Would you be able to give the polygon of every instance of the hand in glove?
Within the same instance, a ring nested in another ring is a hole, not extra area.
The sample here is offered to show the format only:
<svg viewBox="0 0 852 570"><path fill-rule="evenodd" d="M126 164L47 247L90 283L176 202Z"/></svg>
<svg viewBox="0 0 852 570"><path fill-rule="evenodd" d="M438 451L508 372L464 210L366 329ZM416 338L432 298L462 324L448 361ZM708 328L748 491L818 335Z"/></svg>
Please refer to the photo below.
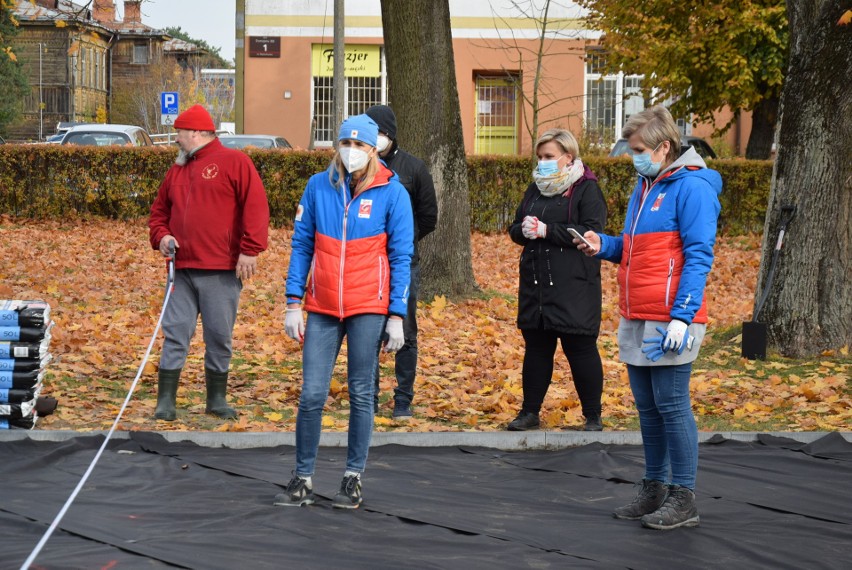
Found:
<svg viewBox="0 0 852 570"><path fill-rule="evenodd" d="M542 222L533 216L528 216L524 218L522 225L522 234L528 239L545 238L547 231L547 226Z"/></svg>
<svg viewBox="0 0 852 570"><path fill-rule="evenodd" d="M689 335L686 323L678 320L672 320L666 330L659 326L655 327L660 336L643 339L643 343L648 345L641 350L651 362L657 362L668 350L677 351L678 355L682 354L684 349L691 350L694 338Z"/></svg>
<svg viewBox="0 0 852 570"><path fill-rule="evenodd" d="M384 350L387 352L397 351L404 345L403 320L399 318L389 318L386 327L386 332L388 337L386 341Z"/></svg>
<svg viewBox="0 0 852 570"><path fill-rule="evenodd" d="M644 338L642 343L648 345L642 348L642 350L648 360L652 362L656 362L664 355L666 351L663 347L666 332L663 328L658 326L656 330L660 333L659 337Z"/></svg>
<svg viewBox="0 0 852 570"><path fill-rule="evenodd" d="M291 305L286 309L285 318L285 331L288 336L300 342L304 341L305 323L301 307L300 305Z"/></svg>
<svg viewBox="0 0 852 570"><path fill-rule="evenodd" d="M688 332L688 325L684 322L674 318L668 325L662 347L666 350L676 351L681 355L687 344L691 350L690 336Z"/></svg>

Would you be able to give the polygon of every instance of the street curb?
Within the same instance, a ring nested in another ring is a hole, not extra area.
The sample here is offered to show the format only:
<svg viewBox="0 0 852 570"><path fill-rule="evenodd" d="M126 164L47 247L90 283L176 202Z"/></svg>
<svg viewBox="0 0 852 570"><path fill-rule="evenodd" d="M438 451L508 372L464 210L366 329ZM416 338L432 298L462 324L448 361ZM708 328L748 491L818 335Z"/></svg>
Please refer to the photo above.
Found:
<svg viewBox="0 0 852 570"><path fill-rule="evenodd" d="M554 431L530 431L526 432L373 432L371 447L387 445L399 445L411 447L483 447L510 451L535 450L553 450L598 443L606 445L641 445L641 434L637 431L572 432ZM258 432L244 433L197 431L154 431L141 433L154 433L160 435L169 442L187 441L205 447L224 447L234 449L242 449L285 445L295 446L295 432ZM0 430L0 442L25 440L59 442L78 437L106 435L108 431L30 430ZM705 442L718 435L725 439L746 442L756 442L760 434L791 439L803 443L811 443L833 432L699 432L699 443ZM347 447L347 432L323 432L319 444L324 447ZM129 439L132 432L115 431L111 439L124 440ZM852 442L852 432L838 432L847 441Z"/></svg>

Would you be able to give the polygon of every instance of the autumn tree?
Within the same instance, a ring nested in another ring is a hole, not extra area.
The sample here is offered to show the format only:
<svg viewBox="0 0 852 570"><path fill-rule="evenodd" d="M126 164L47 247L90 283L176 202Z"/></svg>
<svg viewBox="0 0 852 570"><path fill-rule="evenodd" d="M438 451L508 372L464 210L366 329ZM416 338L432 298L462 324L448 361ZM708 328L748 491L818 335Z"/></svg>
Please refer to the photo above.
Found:
<svg viewBox="0 0 852 570"><path fill-rule="evenodd" d="M0 132L5 132L6 127L19 117L22 107L22 100L29 92L29 85L22 65L17 59L16 55L11 46L11 40L17 33L17 23L12 14L12 10L15 4L15 0L0 0Z"/></svg>
<svg viewBox="0 0 852 570"><path fill-rule="evenodd" d="M621 0L579 0L588 10L589 27L603 32L602 45L607 54L607 66L610 71L644 75L643 90L646 97L661 102L671 97L676 99L671 109L675 117L693 113L697 122L714 122L714 113L728 106L735 116L719 130L727 130L743 110L752 111L752 128L746 151L747 158L769 159L778 114L777 109L786 67L789 32L784 0L719 0L712 2L683 2L679 0L656 0L652 3Z"/></svg>
<svg viewBox="0 0 852 570"><path fill-rule="evenodd" d="M160 125L160 92L178 92L182 109L197 103L204 104L205 100L198 81L190 70L183 69L177 62L169 58L164 58L161 62L147 66L147 73L141 77L133 76L115 80L113 87L113 99L111 113L111 122L140 125L150 133L167 132L167 127ZM219 119L214 116L214 121L218 123Z"/></svg>
<svg viewBox="0 0 852 570"><path fill-rule="evenodd" d="M515 30L508 19L500 15L492 8L495 20L503 23L503 27L496 30L500 41L490 46L505 51L508 59L520 73L510 70L505 70L507 78L511 80L524 104L522 111L524 126L531 141L536 141L541 124L551 124L567 116L554 116L550 111L569 98L563 95L567 85L577 78L566 77L562 69L548 69L547 59L563 54L556 50L562 49L573 32L566 28L576 26L566 16L572 8L565 3L549 0L512 0L501 12L513 14L534 26L535 34L534 39L523 30ZM581 44L572 52L581 57L584 52ZM534 159L535 149L530 148Z"/></svg>
<svg viewBox="0 0 852 570"><path fill-rule="evenodd" d="M777 153L767 213L757 291L761 292L765 287L783 207L796 206L796 213L787 230L776 275L760 319L767 323L769 341L786 356L808 356L848 345L852 336L852 178L852 94L849 85L852 68L852 0L787 0L791 34L790 64L780 103L780 124Z"/></svg>
<svg viewBox="0 0 852 570"><path fill-rule="evenodd" d="M467 167L464 149L451 34L449 0L422 2L414 0L382 0L381 5L391 102L398 120L398 137L407 150L424 160L429 167L435 184L439 208L437 230L421 242L422 298L427 299L436 294L468 296L477 290L472 267L470 235L470 211L468 194Z"/></svg>

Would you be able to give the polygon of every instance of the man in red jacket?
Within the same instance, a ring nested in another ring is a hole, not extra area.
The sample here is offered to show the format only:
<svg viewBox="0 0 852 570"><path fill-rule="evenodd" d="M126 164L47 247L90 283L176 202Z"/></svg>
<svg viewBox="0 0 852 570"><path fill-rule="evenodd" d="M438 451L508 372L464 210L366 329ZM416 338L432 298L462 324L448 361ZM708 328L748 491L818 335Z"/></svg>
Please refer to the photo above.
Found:
<svg viewBox="0 0 852 570"><path fill-rule="evenodd" d="M264 187L251 159L240 151L224 148L216 136L212 118L202 106L195 105L179 115L174 124L179 152L175 165L168 171L152 206L149 224L151 246L167 257L172 243L175 249L175 286L162 321L164 340L159 369L158 396L155 418L168 421L176 420L175 402L178 382L200 313L205 347L205 371L207 394L206 412L224 419L237 418L237 412L226 404L226 391L229 366L232 353L232 336L243 279L251 279L257 269L257 255L267 248L269 209Z"/></svg>

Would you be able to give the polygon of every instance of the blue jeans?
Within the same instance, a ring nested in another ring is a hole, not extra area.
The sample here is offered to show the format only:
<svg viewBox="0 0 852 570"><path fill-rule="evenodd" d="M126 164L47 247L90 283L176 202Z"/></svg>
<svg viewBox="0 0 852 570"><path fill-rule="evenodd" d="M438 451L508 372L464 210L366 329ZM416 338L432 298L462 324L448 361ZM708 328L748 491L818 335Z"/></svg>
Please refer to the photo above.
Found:
<svg viewBox="0 0 852 570"><path fill-rule="evenodd" d="M323 408L327 399L333 370L344 336L348 339L348 366L347 375L350 403L350 414L348 434L348 452L346 469L360 473L364 471L373 428L373 375L376 367L379 343L387 319L387 315L371 314L357 315L341 320L336 317L315 313L309 313L304 337L303 358L303 382L296 424L296 474L304 477L313 475L321 433Z"/></svg>
<svg viewBox="0 0 852 570"><path fill-rule="evenodd" d="M691 406L689 387L692 363L673 366L641 366L627 365L630 383L639 415L646 465L644 478L680 485L694 490L697 470L698 450L698 432Z"/></svg>

